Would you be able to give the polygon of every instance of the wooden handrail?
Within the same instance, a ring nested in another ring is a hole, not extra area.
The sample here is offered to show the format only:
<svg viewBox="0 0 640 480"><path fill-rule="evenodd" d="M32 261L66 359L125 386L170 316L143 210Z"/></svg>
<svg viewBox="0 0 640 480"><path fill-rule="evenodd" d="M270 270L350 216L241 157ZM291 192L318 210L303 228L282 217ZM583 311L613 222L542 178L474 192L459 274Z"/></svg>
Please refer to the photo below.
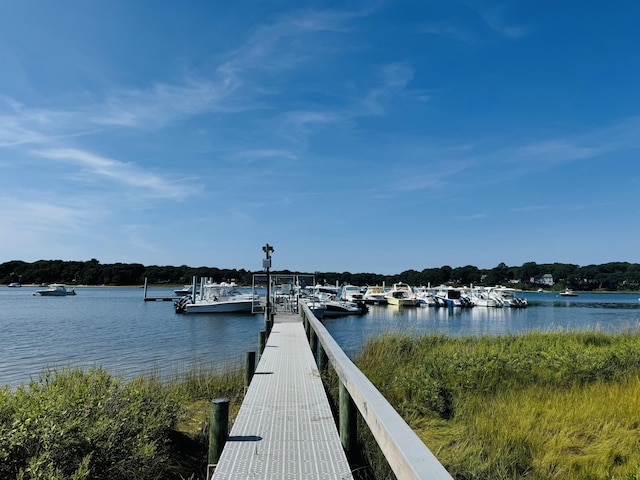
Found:
<svg viewBox="0 0 640 480"><path fill-rule="evenodd" d="M396 477L400 479L452 480L451 476L432 453L372 383L347 356L323 325L313 314L305 302L300 302L305 319L314 331L331 364L342 382L369 428Z"/></svg>

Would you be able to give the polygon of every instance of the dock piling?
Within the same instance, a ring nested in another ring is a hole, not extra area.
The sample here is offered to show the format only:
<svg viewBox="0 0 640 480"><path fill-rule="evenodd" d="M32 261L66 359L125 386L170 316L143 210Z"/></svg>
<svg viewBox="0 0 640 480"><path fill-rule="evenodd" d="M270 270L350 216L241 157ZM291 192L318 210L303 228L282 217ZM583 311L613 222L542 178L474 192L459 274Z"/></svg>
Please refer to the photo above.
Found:
<svg viewBox="0 0 640 480"><path fill-rule="evenodd" d="M218 462L228 436L229 412L229 398L217 398L212 400L211 420L210 423L209 440L208 463L212 466Z"/></svg>
<svg viewBox="0 0 640 480"><path fill-rule="evenodd" d="M245 385L247 388L250 384L252 379L255 372L255 367L256 351L250 351L246 352L245 359Z"/></svg>

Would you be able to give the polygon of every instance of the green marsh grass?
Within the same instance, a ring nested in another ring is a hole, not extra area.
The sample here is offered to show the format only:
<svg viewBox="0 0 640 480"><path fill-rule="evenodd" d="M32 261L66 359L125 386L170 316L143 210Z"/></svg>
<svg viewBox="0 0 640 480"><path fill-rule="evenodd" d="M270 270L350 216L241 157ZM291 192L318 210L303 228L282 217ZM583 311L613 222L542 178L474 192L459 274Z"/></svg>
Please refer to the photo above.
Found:
<svg viewBox="0 0 640 480"><path fill-rule="evenodd" d="M112 480L161 479L171 480L204 479L206 471L209 417L212 398L225 397L230 399L231 416L238 410L244 391L243 375L240 369L221 373L212 368L198 367L176 373L168 379L153 373L127 381L100 368L83 369L67 367L42 371L38 379L11 391L8 387L0 388L0 478L26 480L97 480L107 478Z"/></svg>
<svg viewBox="0 0 640 480"><path fill-rule="evenodd" d="M640 475L640 333L608 334L597 332L535 332L522 335L491 337L449 337L434 335L415 337L399 334L388 334L368 342L357 359L357 364L401 414L456 479L618 479L633 480ZM385 472L377 478L391 478Z"/></svg>

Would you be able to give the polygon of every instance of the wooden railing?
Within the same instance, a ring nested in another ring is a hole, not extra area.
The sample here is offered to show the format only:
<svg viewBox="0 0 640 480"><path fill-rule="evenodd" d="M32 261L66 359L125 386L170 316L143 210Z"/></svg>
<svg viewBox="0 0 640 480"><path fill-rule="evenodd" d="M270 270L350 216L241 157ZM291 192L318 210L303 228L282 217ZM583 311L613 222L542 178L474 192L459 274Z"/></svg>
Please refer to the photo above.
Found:
<svg viewBox="0 0 640 480"><path fill-rule="evenodd" d="M321 370L326 369L327 360L336 372L341 384L340 389L340 434L343 446L348 454L355 446L355 407L359 411L396 477L400 479L451 480L451 476L432 453L364 374L360 371L339 346L323 325L312 313L305 303L301 301L301 311L312 350Z"/></svg>

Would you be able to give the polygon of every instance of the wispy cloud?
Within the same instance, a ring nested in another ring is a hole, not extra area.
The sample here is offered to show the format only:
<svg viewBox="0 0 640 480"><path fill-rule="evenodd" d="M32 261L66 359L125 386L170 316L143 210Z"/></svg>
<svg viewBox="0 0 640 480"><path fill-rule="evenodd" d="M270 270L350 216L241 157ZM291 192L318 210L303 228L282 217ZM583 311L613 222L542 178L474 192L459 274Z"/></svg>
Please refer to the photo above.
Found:
<svg viewBox="0 0 640 480"><path fill-rule="evenodd" d="M163 178L137 166L76 149L66 148L60 149L36 150L30 152L35 156L59 161L82 167L84 171L92 176L109 179L113 182L129 186L143 189L155 197L172 198L182 199L191 191L192 186L182 185L173 182L169 182Z"/></svg>
<svg viewBox="0 0 640 480"><path fill-rule="evenodd" d="M515 40L524 37L529 33L527 27L517 26L509 23L507 19L506 9L507 5L499 5L495 7L487 10L477 12L481 17L492 30L504 37Z"/></svg>

